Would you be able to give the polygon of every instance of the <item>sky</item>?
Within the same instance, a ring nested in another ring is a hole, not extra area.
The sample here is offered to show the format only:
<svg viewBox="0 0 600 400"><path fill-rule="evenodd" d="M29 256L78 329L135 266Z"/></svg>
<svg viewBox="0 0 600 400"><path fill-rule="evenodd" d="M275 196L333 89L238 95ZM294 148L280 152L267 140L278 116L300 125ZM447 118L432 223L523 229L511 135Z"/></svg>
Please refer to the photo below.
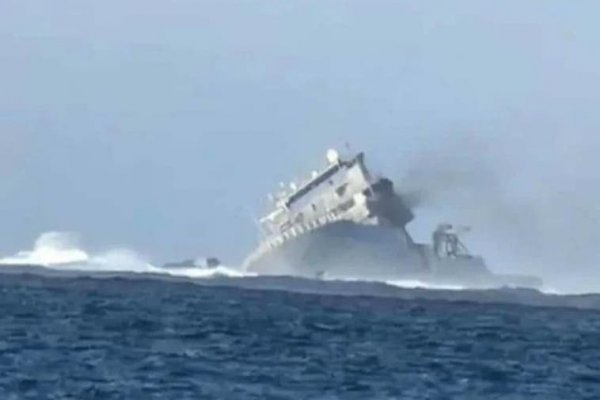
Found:
<svg viewBox="0 0 600 400"><path fill-rule="evenodd" d="M302 177L323 163L326 149L349 143L353 150L365 150L371 167L393 178L401 191L418 193L417 218L409 229L423 241L440 220L472 225L473 231L466 239L472 250L483 253L495 271L538 273L554 284L600 291L600 252L597 248L600 222L599 154L600 52L599 2L591 1L566 2L561 0L453 1L171 1L3 0L0 4L0 256L28 248L41 233L53 230L79 232L87 248L99 250L127 246L159 261L214 254L229 262L240 262L257 242L256 219L265 211L267 194L281 182Z"/></svg>

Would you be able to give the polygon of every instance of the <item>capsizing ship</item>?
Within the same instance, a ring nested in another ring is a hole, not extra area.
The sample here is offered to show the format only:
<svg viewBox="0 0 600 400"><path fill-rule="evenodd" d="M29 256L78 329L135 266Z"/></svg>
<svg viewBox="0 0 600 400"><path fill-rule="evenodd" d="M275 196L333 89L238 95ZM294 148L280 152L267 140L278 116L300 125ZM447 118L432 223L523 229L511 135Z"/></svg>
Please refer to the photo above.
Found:
<svg viewBox="0 0 600 400"><path fill-rule="evenodd" d="M460 231L447 224L440 224L433 233L431 243L416 243L405 227L416 217L389 178L372 175L367 167L363 152L343 160L335 149L327 153L327 165L322 171L314 171L310 179L299 185L293 183L287 188L283 185L278 193L270 198L273 208L259 222L261 240L258 246L244 261L244 269L262 275L293 276L322 279L351 279L373 281L414 281L434 285L454 285L473 288L510 287L540 288L542 284L540 279L530 276L497 274L488 269L483 258L468 251L460 237Z"/></svg>

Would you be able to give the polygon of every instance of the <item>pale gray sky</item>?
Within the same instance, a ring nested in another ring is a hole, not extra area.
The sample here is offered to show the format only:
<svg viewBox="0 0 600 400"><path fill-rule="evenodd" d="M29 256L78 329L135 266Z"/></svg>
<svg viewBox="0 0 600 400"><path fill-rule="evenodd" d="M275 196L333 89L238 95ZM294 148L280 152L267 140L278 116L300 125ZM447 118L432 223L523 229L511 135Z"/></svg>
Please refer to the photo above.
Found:
<svg viewBox="0 0 600 400"><path fill-rule="evenodd" d="M325 149L349 141L355 149L365 149L376 168L403 182L407 171L423 170L434 200L420 208L421 224L412 228L421 237L440 219L459 219L474 225L471 247L488 254L497 270L526 269L562 281L562 271L569 270L573 281L600 282L596 269L600 195L598 173L600 81L600 4L596 1L367 1L162 1L2 0L0 8L0 255L26 248L45 230L79 231L89 247L99 249L125 245L160 260L212 253L238 262L256 241L252 218L259 216L266 194L281 180L296 177L320 163Z"/></svg>

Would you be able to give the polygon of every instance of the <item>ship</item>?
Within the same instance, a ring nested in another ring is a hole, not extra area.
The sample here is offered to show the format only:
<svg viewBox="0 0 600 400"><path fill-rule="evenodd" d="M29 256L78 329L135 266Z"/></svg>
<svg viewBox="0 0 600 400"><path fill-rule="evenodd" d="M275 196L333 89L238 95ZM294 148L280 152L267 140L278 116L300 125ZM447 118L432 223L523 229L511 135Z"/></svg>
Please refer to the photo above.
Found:
<svg viewBox="0 0 600 400"><path fill-rule="evenodd" d="M313 171L311 177L300 184L283 185L275 195L269 195L271 209L258 222L260 240L256 249L245 259L243 266L246 271L266 276L290 276L317 279L334 279L376 281L420 282L425 285L445 285L472 288L522 287L527 288L540 288L543 282L535 276L499 274L491 271L482 256L472 254L464 244L463 235L465 229L446 223L439 224L432 234L430 243L417 243L406 228L415 218L414 212L389 178L373 174L367 166L363 151L343 158L337 150L328 150L326 156L326 166L320 170Z"/></svg>

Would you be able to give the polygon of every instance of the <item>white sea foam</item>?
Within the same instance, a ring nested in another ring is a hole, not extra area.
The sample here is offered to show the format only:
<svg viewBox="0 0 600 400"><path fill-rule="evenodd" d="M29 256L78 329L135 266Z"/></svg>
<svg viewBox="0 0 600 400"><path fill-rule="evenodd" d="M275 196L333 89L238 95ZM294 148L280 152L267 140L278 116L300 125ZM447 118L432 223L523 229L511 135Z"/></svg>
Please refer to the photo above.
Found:
<svg viewBox="0 0 600 400"><path fill-rule="evenodd" d="M157 268L155 272L176 276L183 276L193 278L210 278L222 276L233 277L255 276L255 274L244 272L236 268L223 266L216 266L218 267L204 268L183 268L171 269Z"/></svg>
<svg viewBox="0 0 600 400"><path fill-rule="evenodd" d="M468 287L459 285L441 284L436 284L426 283L421 281L415 280L395 280L391 281L385 281L385 283L394 286L405 288L412 288L410 289L418 288L438 290L466 290L470 288ZM539 291L545 294L552 295L565 295L569 293L559 291L551 287L543 286Z"/></svg>
<svg viewBox="0 0 600 400"><path fill-rule="evenodd" d="M23 265L39 265L51 269L89 271L148 273L195 278L210 278L219 276L240 277L251 275L235 268L224 266L201 268L184 268L168 269L154 266L140 254L130 249L115 249L97 254L90 254L82 248L77 234L66 232L49 232L41 235L36 241L32 250L21 251L10 257L0 258L0 264Z"/></svg>
<svg viewBox="0 0 600 400"><path fill-rule="evenodd" d="M65 232L50 232L42 234L36 241L33 250L20 251L16 255L0 259L0 264L15 264L20 265L31 264L47 266L64 264L84 263L88 262L90 258L88 254L79 248L78 238L76 234Z"/></svg>
<svg viewBox="0 0 600 400"><path fill-rule="evenodd" d="M387 284L393 286L404 288L412 288L410 289L419 288L427 289L448 290L463 290L467 288L459 285L441 284L437 284L427 283L417 280L390 280L384 282Z"/></svg>

